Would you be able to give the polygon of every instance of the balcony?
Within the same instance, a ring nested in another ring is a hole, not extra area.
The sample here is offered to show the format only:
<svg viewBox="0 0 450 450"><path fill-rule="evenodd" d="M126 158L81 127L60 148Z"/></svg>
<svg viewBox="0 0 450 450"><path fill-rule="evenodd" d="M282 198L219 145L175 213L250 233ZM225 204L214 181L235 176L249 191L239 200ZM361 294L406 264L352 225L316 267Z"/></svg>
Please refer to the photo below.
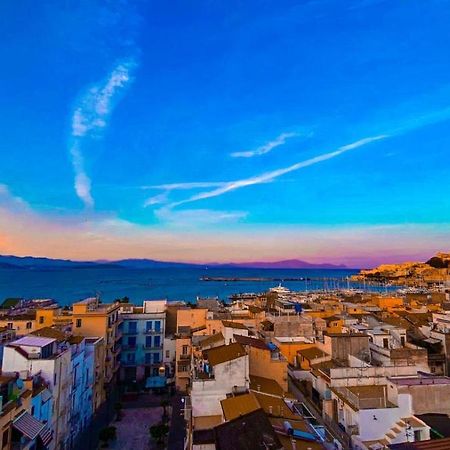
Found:
<svg viewBox="0 0 450 450"><path fill-rule="evenodd" d="M161 366L162 362L160 361L156 362L148 361L144 361L144 366L159 366L157 367Z"/></svg>
<svg viewBox="0 0 450 450"><path fill-rule="evenodd" d="M181 354L179 357L179 359L184 361L187 360L191 360L191 355L189 354Z"/></svg>
<svg viewBox="0 0 450 450"><path fill-rule="evenodd" d="M162 329L158 330L152 329L146 329L144 332L144 334L148 334L152 335L153 334L162 335L164 334L164 330Z"/></svg>
<svg viewBox="0 0 450 450"><path fill-rule="evenodd" d="M124 335L135 335L139 334L137 329L133 329L135 330L123 330L122 333Z"/></svg>
<svg viewBox="0 0 450 450"><path fill-rule="evenodd" d="M181 363L181 360L177 365L177 369L176 374L179 376L185 376L190 374L191 365L190 362L185 362Z"/></svg>
<svg viewBox="0 0 450 450"><path fill-rule="evenodd" d="M134 345L126 345L122 344L122 350L125 351L135 351L137 350L137 346L136 344Z"/></svg>
<svg viewBox="0 0 450 450"><path fill-rule="evenodd" d="M137 362L135 361L121 361L120 364L121 366L126 367L133 367L137 365Z"/></svg>
<svg viewBox="0 0 450 450"><path fill-rule="evenodd" d="M159 346L143 344L143 349L147 350L162 351L163 347L163 346L161 343Z"/></svg>

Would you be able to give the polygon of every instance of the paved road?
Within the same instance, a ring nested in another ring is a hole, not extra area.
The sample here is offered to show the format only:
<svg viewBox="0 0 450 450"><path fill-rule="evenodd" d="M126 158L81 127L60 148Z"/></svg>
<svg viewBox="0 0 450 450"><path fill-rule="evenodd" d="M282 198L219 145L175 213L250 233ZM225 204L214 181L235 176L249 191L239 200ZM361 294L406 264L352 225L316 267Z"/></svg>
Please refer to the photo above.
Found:
<svg viewBox="0 0 450 450"><path fill-rule="evenodd" d="M184 450L185 427L185 423L182 399L183 398L180 394L176 394L171 398L172 411L171 424L169 434L168 445L168 449L173 450Z"/></svg>
<svg viewBox="0 0 450 450"><path fill-rule="evenodd" d="M292 392L299 401L304 403L313 415L316 420L322 425L325 426L328 431L333 437L339 441L345 450L349 450L348 442L344 442L340 435L331 427L324 421L322 416L320 412L314 404L308 399L304 395L297 387L292 380L291 376L288 374L288 383L289 391Z"/></svg>
<svg viewBox="0 0 450 450"><path fill-rule="evenodd" d="M109 445L111 449L124 450L148 450L153 447L156 447L150 439L149 427L160 422L163 408L159 407L154 408L130 408L123 410L122 420L113 422L112 425L116 427L117 431L117 440Z"/></svg>

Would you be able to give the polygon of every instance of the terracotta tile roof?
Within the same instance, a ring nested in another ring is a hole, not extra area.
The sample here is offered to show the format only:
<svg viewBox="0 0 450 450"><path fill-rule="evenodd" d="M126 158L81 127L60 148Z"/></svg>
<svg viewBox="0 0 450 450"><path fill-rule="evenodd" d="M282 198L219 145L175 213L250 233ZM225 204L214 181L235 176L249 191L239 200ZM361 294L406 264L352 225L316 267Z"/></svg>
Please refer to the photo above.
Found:
<svg viewBox="0 0 450 450"><path fill-rule="evenodd" d="M247 327L241 323L240 322L236 322L223 320L222 322L223 326L228 328L243 329L247 329Z"/></svg>
<svg viewBox="0 0 450 450"><path fill-rule="evenodd" d="M300 417L291 411L289 407L286 403L281 397L270 395L260 392L254 392L255 396L259 404L264 411L270 416L283 418L288 419L297 419Z"/></svg>
<svg viewBox="0 0 450 450"><path fill-rule="evenodd" d="M222 423L223 422L222 417L221 415L214 415L210 416L198 416L193 418L193 421L194 429L199 430L211 429L212 428Z"/></svg>
<svg viewBox="0 0 450 450"><path fill-rule="evenodd" d="M274 326L273 322L272 322L268 320L265 320L261 322L261 327L266 331L272 331L274 330Z"/></svg>
<svg viewBox="0 0 450 450"><path fill-rule="evenodd" d="M54 328L50 327L45 327L30 333L30 334L41 337L45 337L55 339L60 342L64 341L66 338L65 334L58 330Z"/></svg>
<svg viewBox="0 0 450 450"><path fill-rule="evenodd" d="M282 388L275 380L268 378L258 376L250 375L250 390L257 392L261 392L277 396L282 397L285 393Z"/></svg>
<svg viewBox="0 0 450 450"><path fill-rule="evenodd" d="M223 341L224 343L224 337L222 333L221 332L209 336L199 342L199 347L204 348L214 344Z"/></svg>
<svg viewBox="0 0 450 450"><path fill-rule="evenodd" d="M234 335L234 337L235 341L245 346L246 345L258 348L264 350L270 350L266 344L263 340L257 338L253 338L245 336L238 335Z"/></svg>
<svg viewBox="0 0 450 450"><path fill-rule="evenodd" d="M84 336L79 335L77 336L71 336L68 338L68 342L71 344L78 344L82 342L85 338Z"/></svg>
<svg viewBox="0 0 450 450"><path fill-rule="evenodd" d="M1 320L14 322L12 321L31 321L36 319L36 311L30 311L30 312L18 314L13 315L13 314L8 315L4 316L1 317Z"/></svg>
<svg viewBox="0 0 450 450"><path fill-rule="evenodd" d="M263 410L259 409L250 413L219 425L215 428L216 440L216 450L244 450L255 449L278 450L282 450L283 447L269 420Z"/></svg>
<svg viewBox="0 0 450 450"><path fill-rule="evenodd" d="M228 398L221 401L221 404L225 420L229 421L241 416L257 410L261 407L254 394L251 393Z"/></svg>
<svg viewBox="0 0 450 450"><path fill-rule="evenodd" d="M235 343L231 344L213 348L205 351L206 356L210 364L213 366L229 361L233 360L246 355L245 351L241 344Z"/></svg>
<svg viewBox="0 0 450 450"><path fill-rule="evenodd" d="M310 361L314 359L325 357L329 355L321 350L317 347L313 346L315 347L312 347L300 350L296 352L306 359Z"/></svg>

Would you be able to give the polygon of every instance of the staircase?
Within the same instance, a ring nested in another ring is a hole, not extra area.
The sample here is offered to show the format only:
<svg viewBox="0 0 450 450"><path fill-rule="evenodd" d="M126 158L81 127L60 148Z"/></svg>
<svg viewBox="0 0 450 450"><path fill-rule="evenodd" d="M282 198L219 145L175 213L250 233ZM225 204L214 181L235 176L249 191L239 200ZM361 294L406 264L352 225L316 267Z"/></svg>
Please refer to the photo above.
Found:
<svg viewBox="0 0 450 450"><path fill-rule="evenodd" d="M404 434L406 432L406 428L408 425L406 421L402 419L400 419L400 420L396 422L386 434L384 440L386 440L389 444L394 442L399 436L400 434Z"/></svg>

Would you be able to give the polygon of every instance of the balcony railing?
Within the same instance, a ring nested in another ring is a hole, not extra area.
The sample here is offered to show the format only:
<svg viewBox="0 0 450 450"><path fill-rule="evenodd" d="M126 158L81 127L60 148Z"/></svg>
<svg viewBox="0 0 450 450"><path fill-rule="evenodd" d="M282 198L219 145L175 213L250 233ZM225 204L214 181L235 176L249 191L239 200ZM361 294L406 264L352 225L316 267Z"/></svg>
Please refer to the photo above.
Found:
<svg viewBox="0 0 450 450"><path fill-rule="evenodd" d="M181 360L189 360L191 359L191 355L189 354L181 354L179 358Z"/></svg>
<svg viewBox="0 0 450 450"><path fill-rule="evenodd" d="M120 364L125 367L132 367L137 365L137 362L135 361L121 361Z"/></svg>
<svg viewBox="0 0 450 450"><path fill-rule="evenodd" d="M162 329L158 330L152 329L146 329L144 332L144 334L157 334L162 335L164 334L164 330Z"/></svg>
<svg viewBox="0 0 450 450"><path fill-rule="evenodd" d="M137 346L136 344L134 345L128 345L122 344L122 350L126 351L133 350L137 350Z"/></svg>
<svg viewBox="0 0 450 450"><path fill-rule="evenodd" d="M144 361L144 366L159 366L163 363L160 361L156 362L148 361Z"/></svg>
<svg viewBox="0 0 450 450"><path fill-rule="evenodd" d="M143 344L143 348L147 350L159 350L159 351L163 349L163 345L161 344L158 346L156 346L152 344L151 345Z"/></svg>

